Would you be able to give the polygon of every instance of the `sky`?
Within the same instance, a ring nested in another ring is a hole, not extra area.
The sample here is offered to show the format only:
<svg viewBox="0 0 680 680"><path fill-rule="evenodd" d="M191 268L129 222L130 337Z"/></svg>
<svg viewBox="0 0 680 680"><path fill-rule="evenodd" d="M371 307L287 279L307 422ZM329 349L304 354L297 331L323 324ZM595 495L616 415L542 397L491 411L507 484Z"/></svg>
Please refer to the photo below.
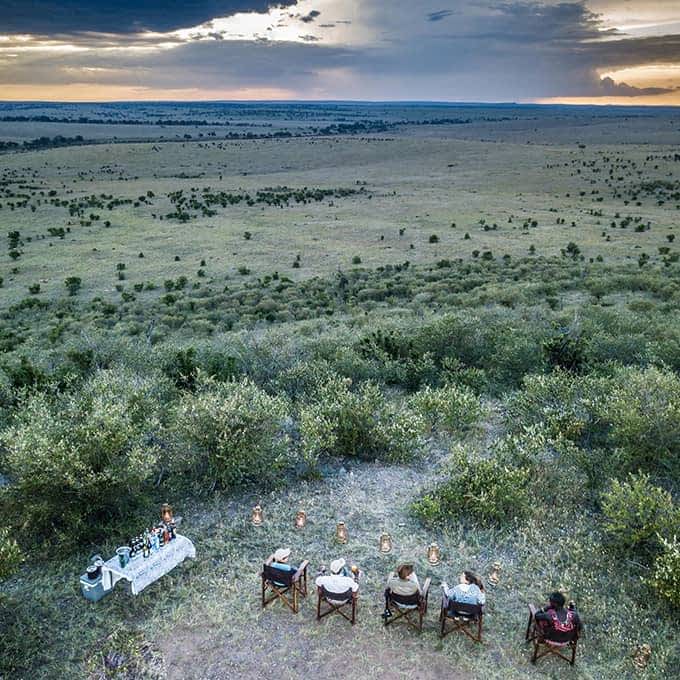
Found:
<svg viewBox="0 0 680 680"><path fill-rule="evenodd" d="M121 100L402 100L680 105L680 0L435 0L295 0L273 3L263 0L39 0L0 0L0 100L110 101Z"/></svg>

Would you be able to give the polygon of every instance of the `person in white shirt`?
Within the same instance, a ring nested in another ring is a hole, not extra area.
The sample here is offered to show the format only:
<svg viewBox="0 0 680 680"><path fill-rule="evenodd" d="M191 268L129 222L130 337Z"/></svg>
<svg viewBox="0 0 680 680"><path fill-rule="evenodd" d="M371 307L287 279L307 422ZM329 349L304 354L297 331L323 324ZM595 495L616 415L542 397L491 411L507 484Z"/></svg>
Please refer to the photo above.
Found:
<svg viewBox="0 0 680 680"><path fill-rule="evenodd" d="M330 575L323 574L317 577L315 582L317 587L321 587L325 590L326 594L332 597L332 594L343 595L349 591L357 592L359 588L359 584L351 577L343 574L346 563L343 557L330 562Z"/></svg>
<svg viewBox="0 0 680 680"><path fill-rule="evenodd" d="M476 605L484 605L486 600L482 581L474 572L467 570L459 575L459 583L451 589L446 582L442 582L442 586L444 601L444 605L448 608L449 604L453 602Z"/></svg>

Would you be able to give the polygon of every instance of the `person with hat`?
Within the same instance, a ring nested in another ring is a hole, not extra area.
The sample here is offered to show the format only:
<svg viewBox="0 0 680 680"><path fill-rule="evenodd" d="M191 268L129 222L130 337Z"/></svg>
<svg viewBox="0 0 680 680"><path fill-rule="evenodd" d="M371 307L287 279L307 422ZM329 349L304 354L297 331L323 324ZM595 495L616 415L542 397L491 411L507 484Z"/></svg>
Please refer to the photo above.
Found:
<svg viewBox="0 0 680 680"><path fill-rule="evenodd" d="M382 616L384 619L393 615L390 609L390 595L395 594L399 596L410 597L421 591L419 581L412 564L402 563L397 569L389 575L384 593L385 601L385 609Z"/></svg>
<svg viewBox="0 0 680 680"><path fill-rule="evenodd" d="M282 571L290 571L295 572L299 568L288 563L291 553L291 549L287 548L279 548L274 553L274 559L271 566Z"/></svg>
<svg viewBox="0 0 680 680"><path fill-rule="evenodd" d="M318 576L315 582L317 587L321 587L329 594L334 594L343 595L349 591L358 592L359 586L356 580L347 574L346 568L346 561L342 558L338 558L330 563L330 575L322 574Z"/></svg>

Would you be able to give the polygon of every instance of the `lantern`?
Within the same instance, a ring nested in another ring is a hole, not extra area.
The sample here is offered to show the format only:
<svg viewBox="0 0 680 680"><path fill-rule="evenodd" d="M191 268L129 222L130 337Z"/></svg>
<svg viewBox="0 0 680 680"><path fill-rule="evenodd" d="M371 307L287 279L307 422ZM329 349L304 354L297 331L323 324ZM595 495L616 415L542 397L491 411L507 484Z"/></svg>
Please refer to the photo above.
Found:
<svg viewBox="0 0 680 680"><path fill-rule="evenodd" d="M493 563L491 573L489 574L488 581L490 584L494 586L498 584L500 577L500 572L502 568L500 562L497 561Z"/></svg>
<svg viewBox="0 0 680 680"><path fill-rule="evenodd" d="M652 650L651 645L645 643L637 646L633 656L633 664L636 668L640 670L644 670L647 666L651 656Z"/></svg>
<svg viewBox="0 0 680 680"><path fill-rule="evenodd" d="M344 521L339 521L336 528L336 538L338 542L342 544L346 544L348 540L348 532L346 527Z"/></svg>
<svg viewBox="0 0 680 680"><path fill-rule="evenodd" d="M167 503L163 503L161 507L161 519L165 525L170 525L173 521L173 517L172 506Z"/></svg>
<svg viewBox="0 0 680 680"><path fill-rule="evenodd" d="M380 537L379 544L379 551L382 553L389 553L392 549L392 543L391 538L389 533L383 532Z"/></svg>
<svg viewBox="0 0 680 680"><path fill-rule="evenodd" d="M433 543L428 547L427 554L428 561L430 565L435 566L440 563L440 547L435 543Z"/></svg>
<svg viewBox="0 0 680 680"><path fill-rule="evenodd" d="M256 526L260 526L263 522L263 513L262 509L258 503L252 510L252 514L251 518L252 524Z"/></svg>
<svg viewBox="0 0 680 680"><path fill-rule="evenodd" d="M296 513L295 520L295 528L300 529L304 528L306 521L306 512L301 509Z"/></svg>

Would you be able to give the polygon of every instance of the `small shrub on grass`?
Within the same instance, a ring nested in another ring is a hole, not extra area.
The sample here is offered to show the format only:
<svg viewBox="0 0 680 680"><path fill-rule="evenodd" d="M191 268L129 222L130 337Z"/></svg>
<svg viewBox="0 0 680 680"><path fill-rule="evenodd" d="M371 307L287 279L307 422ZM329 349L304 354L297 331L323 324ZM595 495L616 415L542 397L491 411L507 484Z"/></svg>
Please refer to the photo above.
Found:
<svg viewBox="0 0 680 680"><path fill-rule="evenodd" d="M508 524L528 514L532 503L532 494L530 490L530 482L531 474L528 468L508 465L496 459L473 459L461 448L454 453L447 479L414 503L412 507L416 515L427 525L445 524L450 522L468 519L472 519L484 525L501 525Z"/></svg>
<svg viewBox="0 0 680 680"><path fill-rule="evenodd" d="M208 484L212 490L216 487L227 488L251 481L273 481L289 463L287 452L287 437L284 431L284 422L289 411L285 399L268 395L248 379L237 382L219 383L200 374L196 380L195 394L186 393L176 410L176 425L179 435L193 447L193 454L186 458L184 453L175 462L179 468L188 467L195 478Z"/></svg>
<svg viewBox="0 0 680 680"><path fill-rule="evenodd" d="M649 556L660 550L660 537L668 536L671 531L680 529L680 512L675 507L670 493L652 484L646 474L630 474L625 481L613 480L608 491L602 494L603 528L607 536L610 548L617 552L624 553L631 552Z"/></svg>
<svg viewBox="0 0 680 680"><path fill-rule="evenodd" d="M440 428L453 432L461 432L474 424L480 419L482 412L480 400L471 389L463 385L450 384L444 387L433 389L427 386L411 397L410 404L411 408L422 416L432 429Z"/></svg>
<svg viewBox="0 0 680 680"><path fill-rule="evenodd" d="M394 462L405 462L414 456L424 424L421 418L411 411L399 409L383 396L376 384L369 382L364 383L355 391L351 390L351 379L334 376L317 385L315 402L302 407L300 414L300 429L303 458L313 470L321 456L351 456L369 460L376 458Z"/></svg>
<svg viewBox="0 0 680 680"><path fill-rule="evenodd" d="M10 576L16 570L22 559L21 552L17 543L10 536L9 529L3 527L0 531L0 582Z"/></svg>
<svg viewBox="0 0 680 680"><path fill-rule="evenodd" d="M676 536L669 540L661 538L661 552L656 558L649 583L661 598L676 608L680 608L680 542Z"/></svg>

